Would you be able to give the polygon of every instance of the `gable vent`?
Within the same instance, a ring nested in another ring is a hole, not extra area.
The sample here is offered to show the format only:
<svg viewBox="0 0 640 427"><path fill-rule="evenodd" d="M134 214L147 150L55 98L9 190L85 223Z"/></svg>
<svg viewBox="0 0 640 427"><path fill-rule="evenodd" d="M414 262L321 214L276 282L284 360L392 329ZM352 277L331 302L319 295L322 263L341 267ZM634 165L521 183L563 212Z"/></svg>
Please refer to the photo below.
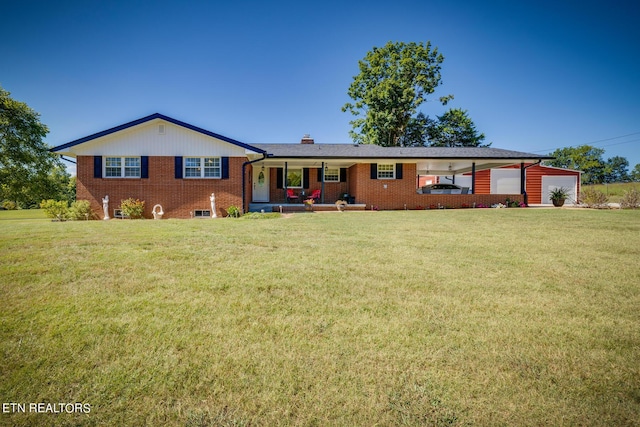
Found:
<svg viewBox="0 0 640 427"><path fill-rule="evenodd" d="M159 134L165 134L165 125L163 124L159 124L158 129Z"/></svg>

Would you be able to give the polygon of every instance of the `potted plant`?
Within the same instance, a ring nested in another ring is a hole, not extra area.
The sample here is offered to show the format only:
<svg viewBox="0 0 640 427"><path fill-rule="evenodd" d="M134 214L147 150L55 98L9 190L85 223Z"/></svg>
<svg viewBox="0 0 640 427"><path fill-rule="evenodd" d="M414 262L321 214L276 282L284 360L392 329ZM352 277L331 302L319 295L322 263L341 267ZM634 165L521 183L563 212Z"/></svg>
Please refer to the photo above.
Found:
<svg viewBox="0 0 640 427"><path fill-rule="evenodd" d="M304 200L305 210L310 211L314 210L313 209L313 206L315 202L315 200L311 198L309 198Z"/></svg>
<svg viewBox="0 0 640 427"><path fill-rule="evenodd" d="M553 189L550 194L550 198L554 206L559 207L563 206L565 201L568 197L569 196L568 191L566 188L562 187L558 187L554 189Z"/></svg>

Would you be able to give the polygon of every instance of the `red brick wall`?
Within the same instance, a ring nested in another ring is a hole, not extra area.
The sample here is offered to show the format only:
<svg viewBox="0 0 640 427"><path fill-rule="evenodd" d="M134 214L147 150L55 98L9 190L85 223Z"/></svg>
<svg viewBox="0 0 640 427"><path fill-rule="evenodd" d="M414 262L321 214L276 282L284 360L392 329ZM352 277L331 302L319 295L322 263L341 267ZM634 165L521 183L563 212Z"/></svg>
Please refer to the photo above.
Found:
<svg viewBox="0 0 640 427"><path fill-rule="evenodd" d="M130 197L139 199L145 202L144 218L153 218L152 209L155 204L160 204L164 211L164 218L190 218L193 211L197 209L210 210L210 195L215 192L217 216L222 216L227 208L232 205L242 208L242 168L245 158L229 158L229 179L175 179L174 164L174 156L149 157L149 179L93 178L93 156L78 156L77 161L77 200L90 200L92 209L99 217L103 218L102 199L105 195L110 195L109 216L113 216L113 210L119 208L120 202Z"/></svg>

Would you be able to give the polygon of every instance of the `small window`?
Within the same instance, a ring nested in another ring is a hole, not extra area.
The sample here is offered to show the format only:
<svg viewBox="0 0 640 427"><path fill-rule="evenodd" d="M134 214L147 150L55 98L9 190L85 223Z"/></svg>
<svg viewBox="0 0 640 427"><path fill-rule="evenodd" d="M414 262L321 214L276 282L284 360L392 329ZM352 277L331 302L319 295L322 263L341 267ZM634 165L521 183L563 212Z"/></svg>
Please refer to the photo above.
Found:
<svg viewBox="0 0 640 427"><path fill-rule="evenodd" d="M221 178L221 159L218 157L185 157L184 162L184 178Z"/></svg>
<svg viewBox="0 0 640 427"><path fill-rule="evenodd" d="M339 182L340 180L340 170L338 169L326 169L324 175L324 181L327 182Z"/></svg>
<svg viewBox="0 0 640 427"><path fill-rule="evenodd" d="M195 210L194 213L194 217L197 218L206 218L211 217L211 211L209 210Z"/></svg>
<svg viewBox="0 0 640 427"><path fill-rule="evenodd" d="M378 164L377 167L377 175L378 179L394 179L395 177L395 165L393 164Z"/></svg>
<svg viewBox="0 0 640 427"><path fill-rule="evenodd" d="M114 212L113 217L116 218L127 218L127 216L122 213L121 209L114 209Z"/></svg>
<svg viewBox="0 0 640 427"><path fill-rule="evenodd" d="M108 178L141 178L141 157L106 157L105 164L104 176Z"/></svg>

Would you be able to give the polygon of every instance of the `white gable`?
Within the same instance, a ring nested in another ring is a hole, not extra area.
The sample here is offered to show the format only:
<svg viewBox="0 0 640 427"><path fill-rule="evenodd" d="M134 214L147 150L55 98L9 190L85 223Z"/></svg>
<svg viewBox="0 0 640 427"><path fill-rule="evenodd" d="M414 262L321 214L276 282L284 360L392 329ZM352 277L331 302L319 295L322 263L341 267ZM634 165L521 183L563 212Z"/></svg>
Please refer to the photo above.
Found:
<svg viewBox="0 0 640 427"><path fill-rule="evenodd" d="M95 155L110 156L177 156L246 157L246 152L244 148L233 144L186 128L160 119L155 119L150 121L73 146L64 151L77 156Z"/></svg>

